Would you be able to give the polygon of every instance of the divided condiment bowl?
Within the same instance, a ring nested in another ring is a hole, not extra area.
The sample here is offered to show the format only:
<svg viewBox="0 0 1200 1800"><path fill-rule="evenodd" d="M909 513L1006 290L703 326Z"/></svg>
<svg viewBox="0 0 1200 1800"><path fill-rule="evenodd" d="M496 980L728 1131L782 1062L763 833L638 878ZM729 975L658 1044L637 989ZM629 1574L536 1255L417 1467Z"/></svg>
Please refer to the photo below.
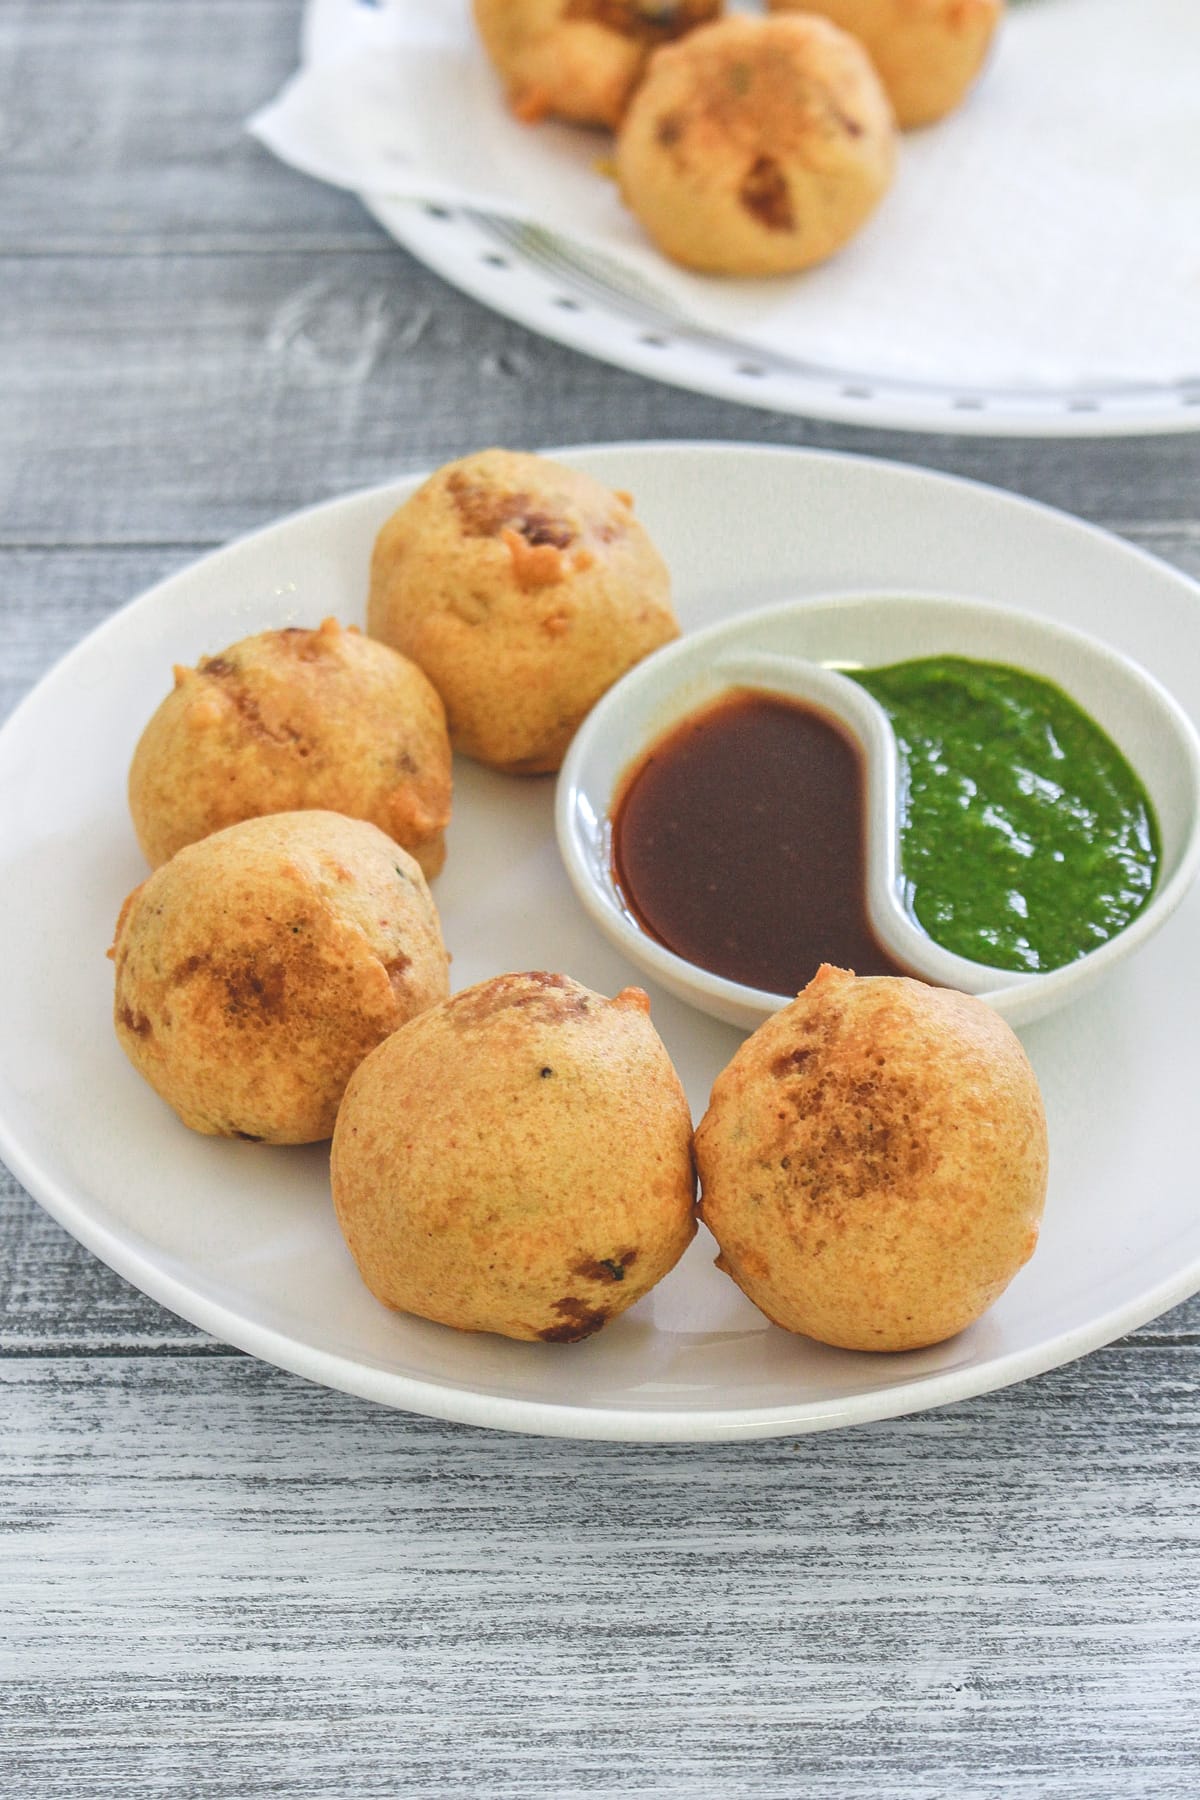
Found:
<svg viewBox="0 0 1200 1800"><path fill-rule="evenodd" d="M665 647L636 666L600 700L576 734L559 777L556 806L558 843L571 882L592 920L636 965L675 995L729 1023L750 1030L794 996L748 986L698 967L648 934L627 906L613 874L611 813L629 770L671 727L724 695L748 688L803 702L837 719L860 746L865 767L866 911L882 947L916 976L979 995L1014 1024L1030 1021L1075 998L1156 931L1177 907L1200 866L1200 737L1188 716L1157 681L1123 654L1085 634L1006 607L954 597L873 593L810 598L736 616ZM1161 857L1155 890L1143 910L1109 940L1062 967L1031 973L993 967L944 950L914 921L906 905L900 862L898 757L890 723L876 700L840 670L952 655L1012 666L1056 684L1108 734L1141 780L1159 821Z"/></svg>

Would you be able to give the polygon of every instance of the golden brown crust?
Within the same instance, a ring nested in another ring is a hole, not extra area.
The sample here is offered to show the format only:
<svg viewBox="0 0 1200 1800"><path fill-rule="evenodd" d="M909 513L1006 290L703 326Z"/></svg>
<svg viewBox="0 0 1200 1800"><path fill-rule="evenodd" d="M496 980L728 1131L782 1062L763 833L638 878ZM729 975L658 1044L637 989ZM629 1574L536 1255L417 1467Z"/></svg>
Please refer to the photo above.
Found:
<svg viewBox="0 0 1200 1800"><path fill-rule="evenodd" d="M891 181L895 152L891 107L862 45L821 18L793 16L758 19L738 15L705 27L655 55L623 121L617 142L616 171L623 198L663 253L686 266L718 274L765 275L801 270L832 255L864 224Z"/></svg>
<svg viewBox="0 0 1200 1800"><path fill-rule="evenodd" d="M244 821L182 850L131 894L120 912L112 952L115 968L114 1021L118 1038L134 1066L190 1127L203 1133L285 1144L329 1137L343 1089L355 1067L383 1037L447 993L447 962L435 908L418 864L375 826L328 812L307 811Z"/></svg>
<svg viewBox="0 0 1200 1800"><path fill-rule="evenodd" d="M560 974L535 972L503 975L464 991L397 1032L364 1062L347 1089L334 1137L331 1171L338 1220L367 1285L383 1303L451 1326L544 1342L573 1342L594 1332L641 1297L673 1267L694 1233L690 1116L679 1080L650 1021L645 994L629 989L611 1001Z"/></svg>
<svg viewBox="0 0 1200 1800"><path fill-rule="evenodd" d="M665 565L624 499L584 474L534 455L491 449L439 469L385 524L376 541L371 568L367 629L421 666L441 695L455 748L512 773L555 771L579 722L602 693L641 657L678 634Z"/></svg>
<svg viewBox="0 0 1200 1800"><path fill-rule="evenodd" d="M718 1078L694 1141L702 1189L701 1214L721 1246L720 1264L775 1323L831 1344L860 1349L907 1349L940 1341L964 1328L997 1298L1034 1249L1047 1181L1046 1122L1035 1077L1014 1033L990 1008L972 997L899 978L864 978L824 967L794 1003L759 1027Z"/></svg>
<svg viewBox="0 0 1200 1800"><path fill-rule="evenodd" d="M900 127L905 129L933 123L958 106L980 73L1004 9L1004 0L767 0L772 11L820 14L860 40L868 51L888 93Z"/></svg>
<svg viewBox="0 0 1200 1800"><path fill-rule="evenodd" d="M551 115L580 124L615 127L653 49L719 14L723 0L474 0L475 22L487 53L505 85L511 110L525 123Z"/></svg>
<svg viewBox="0 0 1200 1800"><path fill-rule="evenodd" d="M202 660L196 669L175 668L175 686L147 725L135 752L129 776L129 802L139 842L152 866L166 862L177 850L231 824L264 814L307 809L334 811L373 822L417 858L427 878L439 873L445 858L444 836L452 803L451 756L442 703L420 668L389 648L327 618L317 630L290 628L254 635Z"/></svg>

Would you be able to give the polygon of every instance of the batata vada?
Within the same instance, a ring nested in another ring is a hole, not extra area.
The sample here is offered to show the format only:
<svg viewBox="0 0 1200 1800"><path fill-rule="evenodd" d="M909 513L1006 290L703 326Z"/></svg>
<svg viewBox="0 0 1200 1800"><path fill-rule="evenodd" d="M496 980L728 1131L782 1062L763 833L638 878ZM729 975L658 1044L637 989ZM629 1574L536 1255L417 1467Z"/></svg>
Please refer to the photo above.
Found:
<svg viewBox="0 0 1200 1800"><path fill-rule="evenodd" d="M617 140L616 169L622 198L661 251L684 266L717 274L767 275L798 271L832 256L863 226L891 182L896 155L892 107L861 44L822 18L779 15L768 19L734 16L700 28L679 43L656 52L624 118Z"/></svg>
<svg viewBox="0 0 1200 1800"><path fill-rule="evenodd" d="M560 974L506 974L471 988L414 1019L370 1055L350 1080L331 1147L333 1196L340 1225L366 1284L385 1305L462 1329L554 1343L582 1340L639 1299L674 1266L695 1232L690 1115L680 1083L651 1021L645 993L629 988L610 1001Z"/></svg>
<svg viewBox="0 0 1200 1800"><path fill-rule="evenodd" d="M900 128L912 128L937 121L958 106L980 73L1003 10L1003 0L767 0L772 10L820 14L859 39L867 50L888 93Z"/></svg>
<svg viewBox="0 0 1200 1800"><path fill-rule="evenodd" d="M445 863L444 834L451 810L451 755L442 702L421 669L386 646L327 618L317 631L290 627L249 637L200 662L196 669L176 667L174 688L151 718L135 751L129 778L130 807L139 842L152 867L166 861L180 848L231 824L264 814L314 808L371 821L414 855L429 878Z"/></svg>
<svg viewBox="0 0 1200 1800"><path fill-rule="evenodd" d="M504 82L511 111L528 123L549 115L577 123L615 127L653 49L719 14L722 0L473 0L476 23L487 54Z"/></svg>
<svg viewBox="0 0 1200 1800"><path fill-rule="evenodd" d="M576 727L602 693L644 655L678 635L666 565L632 512L630 497L610 491L588 475L535 455L490 449L447 465L433 474L387 522L377 537L371 567L367 630L419 664L444 700L453 746L483 762L516 774L557 770Z"/></svg>
<svg viewBox="0 0 1200 1800"><path fill-rule="evenodd" d="M899 977L859 978L826 965L794 1002L756 1030L717 1079L694 1142L702 1190L700 1212L721 1247L718 1263L773 1322L828 1344L863 1350L904 1350L936 1343L961 1331L995 1301L1035 1248L1047 1181L1047 1128L1036 1078L1012 1029L979 999Z"/></svg>
<svg viewBox="0 0 1200 1800"><path fill-rule="evenodd" d="M447 962L436 911L418 863L375 826L326 811L301 811L242 821L181 850L127 897L116 926L114 1019L118 1039L133 1065L188 1126L199 1132L282 1144L314 1141L330 1136L343 1090L355 1067L379 1041L448 991Z"/></svg>

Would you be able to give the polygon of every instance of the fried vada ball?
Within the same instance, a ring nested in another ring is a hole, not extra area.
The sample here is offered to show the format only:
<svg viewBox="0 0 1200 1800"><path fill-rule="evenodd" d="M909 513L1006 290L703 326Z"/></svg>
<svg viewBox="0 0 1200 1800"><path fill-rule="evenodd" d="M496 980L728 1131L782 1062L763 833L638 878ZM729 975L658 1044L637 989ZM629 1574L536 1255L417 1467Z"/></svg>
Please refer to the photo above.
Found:
<svg viewBox="0 0 1200 1800"><path fill-rule="evenodd" d="M115 962L114 1020L118 1039L133 1065L188 1126L199 1132L280 1144L310 1142L330 1137L344 1086L357 1065L383 1038L448 992L447 965L437 914L418 864L376 826L324 810L275 814L235 824L179 851L126 898L110 953Z"/></svg>
<svg viewBox="0 0 1200 1800"><path fill-rule="evenodd" d="M800 271L829 257L859 231L892 181L896 139L890 104L866 53L857 41L819 17L781 16L765 19L732 15L655 54L625 116L617 141L616 170L622 198L661 251L674 260L698 271L746 276Z"/></svg>
<svg viewBox="0 0 1200 1800"><path fill-rule="evenodd" d="M900 128L912 128L937 121L958 106L979 74L1003 11L1003 0L767 0L772 11L818 13L860 40L867 50L888 93Z"/></svg>
<svg viewBox="0 0 1200 1800"><path fill-rule="evenodd" d="M860 1350L907 1350L940 1342L965 1328L995 1301L1035 1249L1047 1182L1047 1130L1037 1080L1012 1029L980 999L899 977L858 978L826 964L794 1002L755 1030L717 1079L695 1140L703 1219L720 1245L719 1265L775 1324L825 1343Z"/></svg>
<svg viewBox="0 0 1200 1800"><path fill-rule="evenodd" d="M516 774L556 771L578 724L603 692L643 656L678 635L666 565L633 514L630 496L611 492L590 476L535 455L491 448L437 470L386 523L377 537L371 567L367 629L423 668L444 701L453 746L471 757Z"/></svg>
<svg viewBox="0 0 1200 1800"><path fill-rule="evenodd" d="M690 1114L678 1077L649 1018L646 994L629 988L610 1001L562 975L535 972L502 975L473 987L414 1019L369 1056L351 1080L340 1110L332 1148L332 1189L338 1220L365 1283L385 1305L457 1328L549 1342L576 1342L636 1302L674 1266L695 1233Z"/></svg>
<svg viewBox="0 0 1200 1800"><path fill-rule="evenodd" d="M176 667L174 687L144 729L129 775L129 800L138 841L152 867L165 862L180 848L231 824L264 814L312 808L369 820L415 856L427 878L437 874L445 861L444 833L451 811L451 754L442 702L421 669L395 652L328 617L316 631L291 627L247 638L189 668Z"/></svg>
<svg viewBox="0 0 1200 1800"><path fill-rule="evenodd" d="M653 49L719 15L723 0L474 0L475 20L487 54L505 84L510 110L527 123L551 115L575 123L615 127Z"/></svg>

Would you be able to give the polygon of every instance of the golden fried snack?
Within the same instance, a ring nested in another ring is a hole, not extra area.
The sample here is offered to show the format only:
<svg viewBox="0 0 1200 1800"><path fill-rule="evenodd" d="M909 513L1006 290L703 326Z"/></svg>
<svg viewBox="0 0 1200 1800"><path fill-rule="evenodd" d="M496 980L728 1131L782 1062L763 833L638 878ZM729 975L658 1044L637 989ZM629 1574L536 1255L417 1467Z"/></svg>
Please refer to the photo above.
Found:
<svg viewBox="0 0 1200 1800"><path fill-rule="evenodd" d="M576 727L602 693L644 655L678 635L666 566L633 514L630 496L611 492L588 475L534 455L490 449L440 468L385 524L376 541L371 568L367 629L421 666L443 698L454 747L482 761L518 774L557 770Z"/></svg>
<svg viewBox="0 0 1200 1800"><path fill-rule="evenodd" d="M770 275L801 270L832 255L863 226L891 182L895 159L895 136L890 103L861 44L823 19L783 15L767 19L732 15L655 54L624 118L617 141L616 168L622 197L659 249L677 262L701 271L737 275Z"/></svg>
<svg viewBox="0 0 1200 1800"><path fill-rule="evenodd" d="M444 834L451 810L451 754L441 699L420 669L396 652L329 618L316 630L285 628L245 639L190 668L176 667L174 688L153 715L135 751L129 778L129 798L135 829L146 858L156 867L184 846L238 821L271 813L313 808L339 812L375 823L416 858L427 878L436 875L445 861Z"/></svg>
<svg viewBox="0 0 1200 1800"><path fill-rule="evenodd" d="M755 1030L717 1079L695 1139L703 1218L721 1247L718 1263L774 1323L829 1344L863 1350L904 1350L936 1343L962 1330L995 1301L1035 1249L1047 1180L1047 1128L1036 1078L1013 1031L979 999L904 978L859 978L825 964L797 1000Z"/></svg>
<svg viewBox="0 0 1200 1800"><path fill-rule="evenodd" d="M719 14L723 0L474 0L475 20L487 54L505 84L510 109L526 123L551 115L580 124L616 126L653 50Z"/></svg>
<svg viewBox="0 0 1200 1800"><path fill-rule="evenodd" d="M957 107L979 74L1003 10L1004 0L767 0L772 11L818 13L860 40L868 51L888 93L901 129L933 123Z"/></svg>
<svg viewBox="0 0 1200 1800"><path fill-rule="evenodd" d="M114 1016L117 1035L131 1062L188 1126L200 1132L282 1144L314 1141L330 1136L345 1084L360 1061L387 1035L447 994L447 962L437 914L418 863L375 826L330 811L280 813L236 824L181 850L126 898L110 953L116 965Z"/></svg>
<svg viewBox="0 0 1200 1800"><path fill-rule="evenodd" d="M608 1000L560 974L506 974L470 988L411 1022L367 1058L346 1089L332 1148L332 1186L339 1223L368 1288L386 1305L461 1329L550 1342L574 1342L594 1332L641 1297L673 1267L694 1234L691 1121L681 1085L650 1019L646 995L634 988Z"/></svg>

